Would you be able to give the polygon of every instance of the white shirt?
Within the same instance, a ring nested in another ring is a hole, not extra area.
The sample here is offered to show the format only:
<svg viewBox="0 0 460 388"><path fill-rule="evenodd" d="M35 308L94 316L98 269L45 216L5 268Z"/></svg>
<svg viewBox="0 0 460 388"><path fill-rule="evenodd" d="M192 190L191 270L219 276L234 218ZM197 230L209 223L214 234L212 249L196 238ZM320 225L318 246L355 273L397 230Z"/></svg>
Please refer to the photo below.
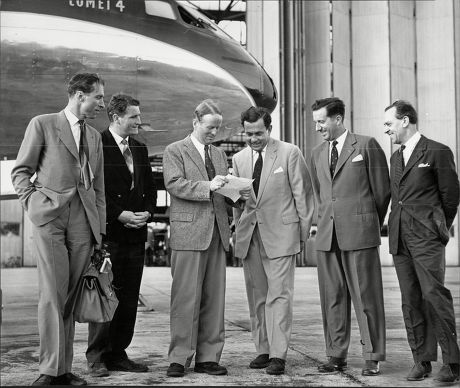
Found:
<svg viewBox="0 0 460 388"><path fill-rule="evenodd" d="M125 138L123 138L115 132L109 127L109 130L117 144L123 156L124 150L125 152L125 147L128 147L128 145L125 146L125 145L121 143L124 139ZM132 175L134 172L134 168L132 164L128 164L128 168ZM129 140L129 136L127 136L126 139L127 143Z"/></svg>
<svg viewBox="0 0 460 388"><path fill-rule="evenodd" d="M205 145L200 142L195 136L192 132L191 137L192 142L200 154L203 161L204 163L205 161L205 151L204 149Z"/></svg>
<svg viewBox="0 0 460 388"><path fill-rule="evenodd" d="M64 110L64 113L70 125L71 130L77 147L77 151L79 151L80 140L81 132L79 122L78 124L79 119L66 107Z"/></svg>
<svg viewBox="0 0 460 388"><path fill-rule="evenodd" d="M405 149L403 151L404 163L406 166L415 148L421 137L421 135L419 131L418 131L403 145L405 145Z"/></svg>
<svg viewBox="0 0 460 388"><path fill-rule="evenodd" d="M254 167L256 162L259 156L259 152L254 150L252 150L252 165L254 169ZM266 151L268 143L267 144L263 149L261 152L262 160L264 163Z"/></svg>
<svg viewBox="0 0 460 388"><path fill-rule="evenodd" d="M336 147L339 157L343 148L346 137L348 133L348 130L345 130L345 132L337 138L331 141L329 141L329 164L331 160L331 154L333 145L332 144L334 140L337 141Z"/></svg>

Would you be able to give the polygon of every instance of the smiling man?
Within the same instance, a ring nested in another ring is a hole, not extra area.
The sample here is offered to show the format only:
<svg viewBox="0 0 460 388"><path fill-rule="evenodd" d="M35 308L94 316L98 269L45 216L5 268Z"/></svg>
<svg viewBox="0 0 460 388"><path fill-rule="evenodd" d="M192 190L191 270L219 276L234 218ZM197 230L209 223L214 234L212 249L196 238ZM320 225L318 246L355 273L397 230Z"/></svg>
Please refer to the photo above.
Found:
<svg viewBox="0 0 460 388"><path fill-rule="evenodd" d="M362 351L365 364L362 370L362 375L371 376L379 374L379 361L385 360L386 349L385 322L381 267L378 247L381 242L380 233L389 203L390 193L388 168L385 155L379 144L374 138L351 133L344 127L345 105L341 99L333 97L318 100L312 105L313 117L316 131L321 134L325 141L313 149L311 160L311 173L318 213L316 243L318 276L326 350L329 360L317 368L322 373L344 370L348 364L346 360L350 341L351 321L351 299L354 306L361 336Z"/></svg>
<svg viewBox="0 0 460 388"><path fill-rule="evenodd" d="M36 249L39 284L38 322L40 341L39 368L40 376L32 385L85 385L86 381L71 373L73 354L74 329L73 308L75 294L82 272L87 269L93 249L99 249L106 226L106 211L104 191L103 151L100 133L85 121L94 118L104 107L104 82L97 74L81 73L72 77L67 85L68 105L60 112L34 117L29 123L12 172L12 182L22 204L33 224L33 232ZM37 179L30 181L35 173Z"/></svg>

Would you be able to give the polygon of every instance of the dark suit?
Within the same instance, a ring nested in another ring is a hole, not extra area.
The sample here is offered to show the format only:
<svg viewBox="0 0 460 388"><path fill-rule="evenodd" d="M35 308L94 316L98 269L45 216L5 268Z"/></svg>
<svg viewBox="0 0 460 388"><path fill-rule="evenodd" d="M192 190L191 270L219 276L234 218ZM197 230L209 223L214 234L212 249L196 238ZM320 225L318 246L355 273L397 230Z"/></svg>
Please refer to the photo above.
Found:
<svg viewBox="0 0 460 388"><path fill-rule="evenodd" d="M421 136L405 167L400 182L395 179L395 166L399 149L391 156L391 188L392 204L389 219L389 237L390 251L394 256L394 262L400 285L402 297L402 307L408 340L415 361L429 361L437 359L437 341L441 348L444 363L459 363L459 354L452 297L450 291L444 287L445 263L445 246L449 238L448 231L456 215L459 202L459 183L452 152L447 146Z"/></svg>
<svg viewBox="0 0 460 388"><path fill-rule="evenodd" d="M380 230L389 204L390 192L388 168L384 152L374 138L348 133L338 160L334 175L331 177L329 166L329 142L324 142L313 149L311 161L311 175L318 212L318 228L316 238L316 246L318 257L318 276L327 356L346 358L349 346L351 325L350 312L351 308L350 297L353 301L360 330L363 355L364 359L377 361L385 359L385 323L381 269L378 248L380 244Z"/></svg>
<svg viewBox="0 0 460 388"><path fill-rule="evenodd" d="M156 203L156 191L154 190L153 177L146 146L130 137L129 146L133 157L134 173L134 186L131 191L131 175L124 158L112 134L107 130L102 133L104 157L104 170L107 210L107 234L104 242L108 245L114 278L113 282L119 304L111 322L100 324L92 322L89 326L88 348L86 354L88 362L119 361L127 358L125 350L131 342L134 332L140 286L143 271L145 243L147 239L147 226L137 229L125 227L118 219L119 215L125 210L135 212L148 211L153 216Z"/></svg>

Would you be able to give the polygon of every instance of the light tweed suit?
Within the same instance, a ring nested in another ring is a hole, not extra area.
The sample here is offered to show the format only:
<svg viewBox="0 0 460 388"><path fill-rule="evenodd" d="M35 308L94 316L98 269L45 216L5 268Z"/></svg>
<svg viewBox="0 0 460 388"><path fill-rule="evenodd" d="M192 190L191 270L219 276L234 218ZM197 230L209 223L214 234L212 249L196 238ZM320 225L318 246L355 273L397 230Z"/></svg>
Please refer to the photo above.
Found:
<svg viewBox="0 0 460 388"><path fill-rule="evenodd" d="M163 156L163 169L165 186L171 197L170 216L170 245L172 250L171 267L172 277L170 324L171 340L169 351L170 362L188 366L195 353L195 363L210 362L219 362L224 344L225 269L226 261L225 252L229 246L230 231L225 199L219 194L210 192L210 184L202 157L189 136L183 140L170 144L165 150ZM210 154L217 175L227 175L228 171L226 155L223 150L211 145Z"/></svg>

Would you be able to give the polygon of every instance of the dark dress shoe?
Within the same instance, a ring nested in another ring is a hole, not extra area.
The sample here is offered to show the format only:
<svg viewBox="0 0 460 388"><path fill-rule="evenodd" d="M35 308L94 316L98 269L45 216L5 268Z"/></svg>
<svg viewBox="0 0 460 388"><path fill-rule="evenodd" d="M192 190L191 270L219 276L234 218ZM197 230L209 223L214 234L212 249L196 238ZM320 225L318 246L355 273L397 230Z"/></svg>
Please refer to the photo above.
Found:
<svg viewBox="0 0 460 388"><path fill-rule="evenodd" d="M87 366L87 370L90 376L95 377L104 377L109 376L109 372L106 366L103 362L93 362L95 363L88 362Z"/></svg>
<svg viewBox="0 0 460 388"><path fill-rule="evenodd" d="M60 385L69 385L78 386L87 385L87 381L69 372L70 373L67 373L57 377L55 381L55 384Z"/></svg>
<svg viewBox="0 0 460 388"><path fill-rule="evenodd" d="M141 373L146 372L148 371L148 367L146 365L139 363L133 361L129 359L122 359L124 360L106 362L107 369L110 371L119 371L130 372Z"/></svg>
<svg viewBox="0 0 460 388"><path fill-rule="evenodd" d="M421 381L431 373L432 369L431 363L428 361L422 361L420 362L415 362L415 363L408 375L407 378L408 381Z"/></svg>
<svg viewBox="0 0 460 388"><path fill-rule="evenodd" d="M249 367L250 368L255 369L259 369L266 368L269 364L270 363L269 354L259 354L255 359L250 362Z"/></svg>
<svg viewBox="0 0 460 388"><path fill-rule="evenodd" d="M444 364L441 368L436 377L436 380L440 382L444 382L449 383L459 380L459 364Z"/></svg>
<svg viewBox="0 0 460 388"><path fill-rule="evenodd" d="M167 375L169 377L183 377L185 373L185 369L183 365L176 363L171 363L169 367L168 366Z"/></svg>
<svg viewBox="0 0 460 388"><path fill-rule="evenodd" d="M329 373L339 371L344 371L347 367L347 363L345 359L344 358L330 357L329 356L329 361L326 363L322 364L318 366L318 371L321 373Z"/></svg>
<svg viewBox="0 0 460 388"><path fill-rule="evenodd" d="M366 359L364 368L362 370L362 375L365 376L375 376L380 374L379 363L378 361L371 360L367 360Z"/></svg>
<svg viewBox="0 0 460 388"><path fill-rule="evenodd" d="M272 375L279 375L284 374L285 370L285 360L277 358L271 358L268 366L266 370L266 373Z"/></svg>
<svg viewBox="0 0 460 388"><path fill-rule="evenodd" d="M52 376L43 374L39 374L41 375L30 385L35 386L44 386L55 385L56 376Z"/></svg>
<svg viewBox="0 0 460 388"><path fill-rule="evenodd" d="M228 371L225 367L220 365L216 362L205 362L203 363L195 363L194 371L197 373L205 373L211 375L227 375Z"/></svg>

